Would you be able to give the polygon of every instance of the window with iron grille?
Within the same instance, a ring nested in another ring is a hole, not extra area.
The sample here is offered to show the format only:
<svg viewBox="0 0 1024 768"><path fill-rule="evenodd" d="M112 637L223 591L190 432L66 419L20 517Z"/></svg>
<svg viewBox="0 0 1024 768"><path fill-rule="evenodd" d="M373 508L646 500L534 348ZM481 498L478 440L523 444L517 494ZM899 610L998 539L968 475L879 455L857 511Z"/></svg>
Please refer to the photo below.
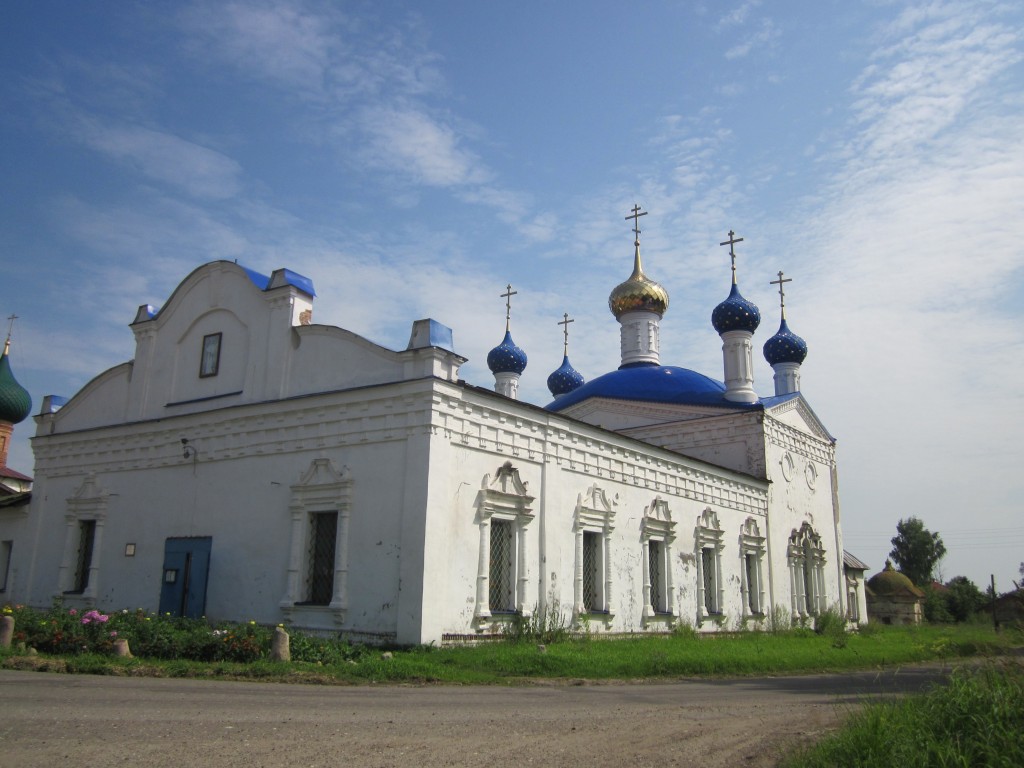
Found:
<svg viewBox="0 0 1024 768"><path fill-rule="evenodd" d="M858 593L856 585L850 584L848 592L848 612L847 617L850 622L859 622L860 618L859 610Z"/></svg>
<svg viewBox="0 0 1024 768"><path fill-rule="evenodd" d="M648 542L649 575L651 592L650 603L656 613L664 613L668 611L665 601L663 578L662 545L660 541L653 540Z"/></svg>
<svg viewBox="0 0 1024 768"><path fill-rule="evenodd" d="M752 614L761 614L760 599L760 571L758 558L756 554L749 552L745 556L746 586L747 584L747 602L749 610Z"/></svg>
<svg viewBox="0 0 1024 768"><path fill-rule="evenodd" d="M601 535L595 532L585 531L583 535L583 603L586 611L596 611L605 609L601 601L601 560Z"/></svg>
<svg viewBox="0 0 1024 768"><path fill-rule="evenodd" d="M489 608L492 613L501 613L514 612L516 608L515 601L514 565L513 526L512 521L492 519L490 525L490 561L489 584Z"/></svg>
<svg viewBox="0 0 1024 768"><path fill-rule="evenodd" d="M77 553L75 576L72 592L81 593L88 587L89 575L93 553L96 524L96 520L79 520L79 545Z"/></svg>
<svg viewBox="0 0 1024 768"><path fill-rule="evenodd" d="M333 511L313 514L308 559L309 566L308 579L308 605L329 605L333 597L338 513Z"/></svg>
<svg viewBox="0 0 1024 768"><path fill-rule="evenodd" d="M716 614L720 612L717 602L718 589L717 584L717 572L716 553L713 548L705 547L701 551L704 603L706 611L710 614Z"/></svg>
<svg viewBox="0 0 1024 768"><path fill-rule="evenodd" d="M815 573L810 551L806 551L803 562L804 580L805 587L804 592L806 614L811 615L816 614L815 605Z"/></svg>

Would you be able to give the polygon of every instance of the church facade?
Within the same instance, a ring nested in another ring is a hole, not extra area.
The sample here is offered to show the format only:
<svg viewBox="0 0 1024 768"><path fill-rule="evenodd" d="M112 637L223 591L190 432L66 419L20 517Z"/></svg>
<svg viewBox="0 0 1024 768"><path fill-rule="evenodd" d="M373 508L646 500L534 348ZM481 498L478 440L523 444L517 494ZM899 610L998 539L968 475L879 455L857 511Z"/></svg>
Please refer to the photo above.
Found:
<svg viewBox="0 0 1024 768"><path fill-rule="evenodd" d="M659 363L658 324L668 305L668 293L642 272L638 228L632 276L613 291L609 306L622 327L622 367L586 383L568 360L548 380L555 400L544 408L517 400L517 385L527 361L509 332L487 359L496 381L493 390L462 382L452 331L434 320L415 321L406 350L389 350L344 329L311 323L315 292L311 280L283 268L266 277L229 262L215 261L193 271L159 310L142 306L131 326L137 343L134 359L97 376L67 402L45 397L33 441L36 464L32 501L14 542L10 588L1 598L47 606L56 595L75 607L130 608L338 632L357 640L405 643L441 642L498 634L517 616L558 616L602 633L665 631L682 622L705 632L765 625L773 616L807 621L828 608L859 618L863 591L844 569L834 441L798 390L805 345L784 323L765 349L776 372L776 396L759 399L752 389L752 339L760 314L734 287L712 320L723 339L724 382Z"/></svg>

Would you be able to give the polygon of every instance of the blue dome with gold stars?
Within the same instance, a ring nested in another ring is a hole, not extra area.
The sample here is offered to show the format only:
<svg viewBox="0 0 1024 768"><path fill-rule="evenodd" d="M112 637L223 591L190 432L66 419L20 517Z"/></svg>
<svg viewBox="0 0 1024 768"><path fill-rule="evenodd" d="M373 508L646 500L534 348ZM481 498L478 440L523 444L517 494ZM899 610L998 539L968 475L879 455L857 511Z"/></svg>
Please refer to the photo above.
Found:
<svg viewBox="0 0 1024 768"><path fill-rule="evenodd" d="M585 382L584 378L578 371L574 369L570 363L566 354L560 367L550 374L547 380L547 385L549 390L553 396L558 397L573 391L582 386Z"/></svg>
<svg viewBox="0 0 1024 768"><path fill-rule="evenodd" d="M799 364L803 362L807 354L807 344L802 338L791 332L784 317L777 333L766 341L763 347L764 356L770 365L774 365L778 363L794 363Z"/></svg>
<svg viewBox="0 0 1024 768"><path fill-rule="evenodd" d="M733 283L729 296L712 311L712 325L719 334L736 330L743 330L752 333L756 330L760 322L760 313L758 308L751 302L745 299L739 292L737 285Z"/></svg>
<svg viewBox="0 0 1024 768"><path fill-rule="evenodd" d="M14 378L9 362L7 344L0 356L0 421L15 424L24 420L31 411L32 402L28 391Z"/></svg>
<svg viewBox="0 0 1024 768"><path fill-rule="evenodd" d="M527 364L527 354L513 342L510 332L507 330L502 342L488 353L487 364L492 373L509 373L522 374Z"/></svg>

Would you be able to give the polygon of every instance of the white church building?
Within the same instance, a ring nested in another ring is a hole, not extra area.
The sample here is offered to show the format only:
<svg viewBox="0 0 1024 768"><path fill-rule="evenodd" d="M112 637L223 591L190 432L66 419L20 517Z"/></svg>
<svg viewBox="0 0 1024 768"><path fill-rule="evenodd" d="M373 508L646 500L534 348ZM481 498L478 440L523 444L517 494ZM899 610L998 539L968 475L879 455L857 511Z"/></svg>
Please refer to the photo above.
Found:
<svg viewBox="0 0 1024 768"><path fill-rule="evenodd" d="M100 374L70 399L44 397L33 442L36 465L30 504L0 514L0 541L10 542L8 570L0 600L46 606L57 596L69 607L130 608L337 632L353 639L406 644L441 642L499 634L516 615L557 614L600 633L662 632L682 622L705 632L761 626L773 613L807 621L829 608L864 621L863 571L844 567L834 441L800 391L800 368L808 348L783 322L763 348L775 372L775 396L759 398L753 388L753 339L761 313L738 293L734 255L732 288L711 319L723 342L724 382L659 360L659 323L670 302L666 291L643 273L637 226L633 273L610 293L609 307L621 326L621 367L585 383L566 358L548 381L555 400L543 407L516 399L526 357L508 333L487 358L496 380L492 390L462 382L452 330L434 320L415 321L406 350L392 351L339 327L312 324L315 290L310 279L283 268L266 277L226 260L205 264L188 275L159 310L143 305L131 325L136 345L133 359Z"/></svg>

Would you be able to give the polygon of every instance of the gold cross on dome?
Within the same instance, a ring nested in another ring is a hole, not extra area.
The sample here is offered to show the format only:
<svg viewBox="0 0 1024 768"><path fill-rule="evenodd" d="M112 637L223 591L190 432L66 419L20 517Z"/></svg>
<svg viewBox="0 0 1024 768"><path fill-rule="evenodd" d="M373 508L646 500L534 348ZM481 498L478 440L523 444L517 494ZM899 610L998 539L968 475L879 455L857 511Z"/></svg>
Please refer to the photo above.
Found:
<svg viewBox="0 0 1024 768"><path fill-rule="evenodd" d="M519 292L512 290L512 285L508 283L506 292L499 296L506 299L506 332L509 331L510 325L510 306L511 296L515 295Z"/></svg>
<svg viewBox="0 0 1024 768"><path fill-rule="evenodd" d="M634 226L633 231L634 231L637 244L639 240L639 235L641 231L638 226L638 218L645 215L649 212L643 211L638 205L634 204L631 215L625 217L626 220L633 219L634 221Z"/></svg>
<svg viewBox="0 0 1024 768"><path fill-rule="evenodd" d="M563 355L567 357L568 334L568 324L575 322L575 320L570 318L566 312L563 316L564 317L563 321L560 321L556 324L563 326L564 341L563 350Z"/></svg>
<svg viewBox="0 0 1024 768"><path fill-rule="evenodd" d="M728 233L729 239L720 243L720 246L730 245L730 249L732 280L733 284L736 284L736 256L734 246L736 243L743 242L744 238L735 238L735 232L731 230Z"/></svg>
<svg viewBox="0 0 1024 768"><path fill-rule="evenodd" d="M770 281L770 284L776 285L777 284L779 288L781 315L782 319L785 319L784 285L783 283L792 282L792 278L783 278L784 273L780 270L777 274L779 279L774 281Z"/></svg>

